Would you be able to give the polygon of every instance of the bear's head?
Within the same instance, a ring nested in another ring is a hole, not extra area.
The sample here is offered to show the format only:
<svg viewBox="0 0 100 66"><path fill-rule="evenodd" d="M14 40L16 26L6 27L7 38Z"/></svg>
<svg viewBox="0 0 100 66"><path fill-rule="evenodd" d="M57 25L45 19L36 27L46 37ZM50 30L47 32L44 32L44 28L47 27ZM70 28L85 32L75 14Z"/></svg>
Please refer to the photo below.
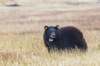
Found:
<svg viewBox="0 0 100 66"><path fill-rule="evenodd" d="M59 25L55 25L57 26L44 26L45 32L47 39L50 43L53 42L55 42L56 41L58 37L58 35L59 27L58 29Z"/></svg>

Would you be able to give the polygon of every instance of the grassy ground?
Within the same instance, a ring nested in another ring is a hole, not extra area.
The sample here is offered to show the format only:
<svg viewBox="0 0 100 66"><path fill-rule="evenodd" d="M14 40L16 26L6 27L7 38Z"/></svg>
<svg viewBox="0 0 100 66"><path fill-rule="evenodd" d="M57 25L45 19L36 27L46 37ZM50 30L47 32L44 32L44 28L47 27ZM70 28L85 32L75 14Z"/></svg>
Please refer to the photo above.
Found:
<svg viewBox="0 0 100 66"><path fill-rule="evenodd" d="M30 6L34 8L46 8L46 9L50 8L48 9L53 8L58 8L56 9L61 8L71 7L78 6L76 7L80 6L84 6L82 7L87 6L98 6L100 4L99 0L83 0L85 1L81 0L0 0L0 6L5 6L13 4L17 4L21 6Z"/></svg>
<svg viewBox="0 0 100 66"><path fill-rule="evenodd" d="M0 10L0 66L99 66L100 64L100 29L99 25L100 15L100 9L98 8L89 9L81 10L82 9L76 10L58 11L35 11L31 9L24 9L24 10L20 8L21 9L16 8L14 9L10 9L8 8L6 12L6 8ZM88 50L86 53L82 53L76 50L69 53L68 53L65 51L61 52L63 53L54 52L50 54L51 53L48 53L46 48L44 45L42 37L43 35L43 28L45 24L50 25L54 25L58 24L61 26L66 26L71 25L75 26L80 29L83 33L88 45Z"/></svg>
<svg viewBox="0 0 100 66"><path fill-rule="evenodd" d="M50 65L55 66L74 66L72 65L77 66L99 66L100 64L100 58L99 60L100 53L100 49L99 45L100 45L99 41L95 41L97 40L95 39L99 40L98 39L98 38L92 36L90 36L94 34L95 35L94 31L92 31L88 33L88 31L86 31L86 34L88 34L86 40L87 38L88 47L89 45L88 49L89 48L87 52L86 53L82 53L78 51L73 51L69 53L68 53L65 51L61 52L63 53L54 52L50 54L47 51L47 50L44 45L42 38L42 34L40 33L36 34L38 33L26 34L20 34L22 35L16 34L0 35L0 38L3 38L1 39L0 40L0 66L52 66ZM90 42L88 41L89 39L90 41ZM36 36L37 35L39 36ZM92 44L89 44L90 43Z"/></svg>

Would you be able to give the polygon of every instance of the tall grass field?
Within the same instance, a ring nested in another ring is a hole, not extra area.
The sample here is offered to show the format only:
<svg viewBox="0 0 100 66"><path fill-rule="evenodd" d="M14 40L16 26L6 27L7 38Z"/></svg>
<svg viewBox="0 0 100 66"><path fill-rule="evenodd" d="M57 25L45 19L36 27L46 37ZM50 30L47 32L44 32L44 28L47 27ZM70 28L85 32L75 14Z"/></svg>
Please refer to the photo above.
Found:
<svg viewBox="0 0 100 66"><path fill-rule="evenodd" d="M74 9L72 10L68 9L63 11L61 10L55 11L57 10L51 11L37 11L31 8L24 8L23 10L23 7L15 8L11 8L7 7L9 8L0 8L0 66L100 66L100 25L100 8L98 7L94 7L90 9L86 8L82 9ZM56 51L57 52L48 53L47 49L44 44L43 40L43 36L44 28L45 25L60 25L60 27L67 26L74 26L81 30L82 31L87 43L88 47L88 49L86 53L83 53L77 50L69 52L65 51L60 52Z"/></svg>

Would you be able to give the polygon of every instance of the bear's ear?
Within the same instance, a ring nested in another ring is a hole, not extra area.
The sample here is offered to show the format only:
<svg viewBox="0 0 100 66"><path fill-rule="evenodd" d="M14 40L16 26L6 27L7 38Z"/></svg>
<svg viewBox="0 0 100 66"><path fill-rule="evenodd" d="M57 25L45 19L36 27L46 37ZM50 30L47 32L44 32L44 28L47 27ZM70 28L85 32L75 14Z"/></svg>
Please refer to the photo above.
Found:
<svg viewBox="0 0 100 66"><path fill-rule="evenodd" d="M59 25L56 25L56 28L59 28Z"/></svg>
<svg viewBox="0 0 100 66"><path fill-rule="evenodd" d="M46 24L44 27L45 30L49 28L48 27Z"/></svg>

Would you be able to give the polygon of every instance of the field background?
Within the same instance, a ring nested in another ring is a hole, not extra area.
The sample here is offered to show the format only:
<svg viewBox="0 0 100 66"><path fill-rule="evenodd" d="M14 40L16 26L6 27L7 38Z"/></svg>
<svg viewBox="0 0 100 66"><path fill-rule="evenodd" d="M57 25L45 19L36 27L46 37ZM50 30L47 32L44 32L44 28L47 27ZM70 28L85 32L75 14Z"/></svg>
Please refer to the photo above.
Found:
<svg viewBox="0 0 100 66"><path fill-rule="evenodd" d="M30 0L31 1L23 0L25 1L21 0L16 1L16 3L20 5L21 6L15 7L9 7L6 5L10 4L11 4L11 0L8 4L8 0L0 0L1 1L0 14L0 66L100 66L100 25L100 13L99 0L79 0L73 1L75 0L70 0L70 2L64 0L60 1L60 0L56 1L52 0L50 1L48 0L42 1L36 0L38 1ZM80 29L83 33L88 45L88 50L86 53L82 53L76 50L76 51L68 53L65 51L61 52L63 53L54 52L50 54L47 51L47 50L44 45L43 40L44 25L60 25L60 27L67 26L74 26ZM15 1L15 0L12 2L15 3Z"/></svg>

